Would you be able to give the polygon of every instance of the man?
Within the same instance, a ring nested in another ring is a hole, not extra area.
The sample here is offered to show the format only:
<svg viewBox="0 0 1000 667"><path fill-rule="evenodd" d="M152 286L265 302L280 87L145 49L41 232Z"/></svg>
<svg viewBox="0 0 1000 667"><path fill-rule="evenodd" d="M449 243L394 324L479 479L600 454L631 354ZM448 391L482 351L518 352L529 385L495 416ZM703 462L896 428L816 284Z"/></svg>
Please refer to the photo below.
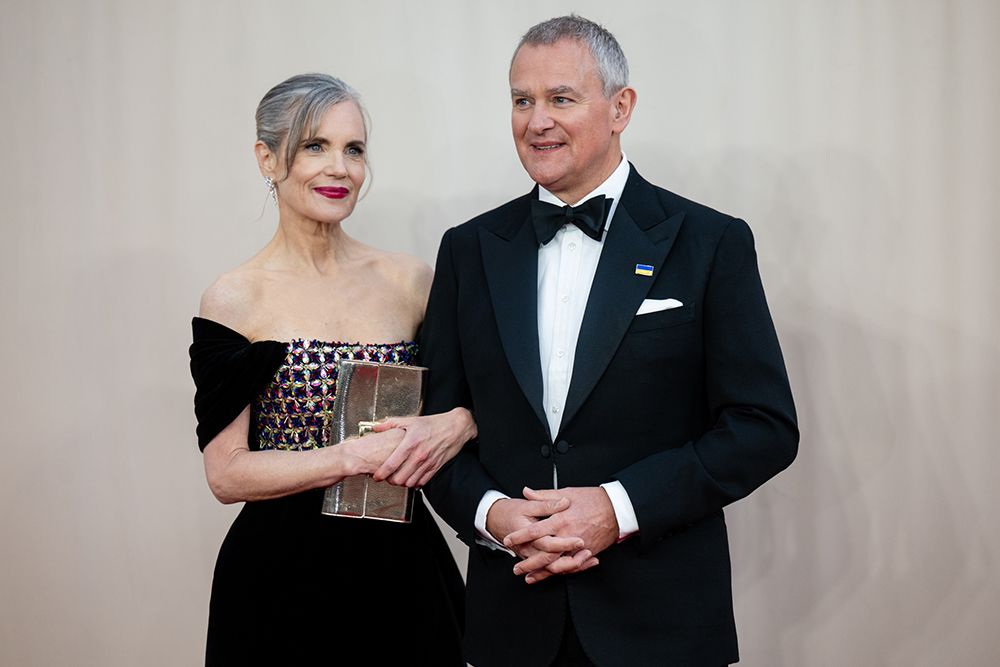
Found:
<svg viewBox="0 0 1000 667"><path fill-rule="evenodd" d="M738 661L723 506L747 495L794 460L798 439L793 404L778 344L759 279L752 237L745 223L651 185L624 158L619 141L637 102L621 49L611 33L584 18L572 16L549 20L530 29L516 49L510 71L513 137L523 166L538 186L532 191L445 233L422 333L423 362L431 368L426 409L430 414L463 405L474 411L479 435L425 489L435 508L468 545L466 656L477 667L524 665L721 665Z"/></svg>

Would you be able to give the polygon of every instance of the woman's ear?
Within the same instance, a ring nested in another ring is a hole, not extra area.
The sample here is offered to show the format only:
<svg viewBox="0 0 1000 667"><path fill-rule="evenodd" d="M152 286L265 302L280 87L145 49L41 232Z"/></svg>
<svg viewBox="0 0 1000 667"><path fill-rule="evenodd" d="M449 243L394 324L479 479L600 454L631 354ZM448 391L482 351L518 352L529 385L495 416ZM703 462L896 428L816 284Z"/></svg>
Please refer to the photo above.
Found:
<svg viewBox="0 0 1000 667"><path fill-rule="evenodd" d="M277 180L276 168L277 166L277 157L264 142L258 140L254 146L255 155L257 159L260 172L263 177Z"/></svg>

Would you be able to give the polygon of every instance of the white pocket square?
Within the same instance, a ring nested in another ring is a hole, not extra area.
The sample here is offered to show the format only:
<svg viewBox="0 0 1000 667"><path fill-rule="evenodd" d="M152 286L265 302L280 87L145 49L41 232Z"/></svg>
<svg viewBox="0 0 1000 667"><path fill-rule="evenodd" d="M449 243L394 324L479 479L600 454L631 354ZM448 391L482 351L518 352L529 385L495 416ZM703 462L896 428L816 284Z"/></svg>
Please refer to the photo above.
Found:
<svg viewBox="0 0 1000 667"><path fill-rule="evenodd" d="M635 316L681 307L683 303L670 297L666 299L645 299L641 304Z"/></svg>

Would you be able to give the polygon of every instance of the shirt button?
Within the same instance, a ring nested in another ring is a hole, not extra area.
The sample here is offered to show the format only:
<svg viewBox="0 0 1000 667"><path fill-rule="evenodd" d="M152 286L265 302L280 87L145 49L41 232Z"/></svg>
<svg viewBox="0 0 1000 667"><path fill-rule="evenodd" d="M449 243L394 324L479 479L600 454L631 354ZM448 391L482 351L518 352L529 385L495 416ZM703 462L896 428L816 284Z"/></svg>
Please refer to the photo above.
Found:
<svg viewBox="0 0 1000 667"><path fill-rule="evenodd" d="M560 301L564 303L568 302L569 298L568 294L564 294L560 297Z"/></svg>
<svg viewBox="0 0 1000 667"><path fill-rule="evenodd" d="M575 251L577 244L574 242L572 242L568 244L568 247L570 251Z"/></svg>
<svg viewBox="0 0 1000 667"><path fill-rule="evenodd" d="M565 351L564 349L560 349L558 350L557 351L557 357L561 358L565 356Z"/></svg>
<svg viewBox="0 0 1000 667"><path fill-rule="evenodd" d="M553 414L557 414L560 412L560 408L558 405L555 405L551 406L551 411Z"/></svg>

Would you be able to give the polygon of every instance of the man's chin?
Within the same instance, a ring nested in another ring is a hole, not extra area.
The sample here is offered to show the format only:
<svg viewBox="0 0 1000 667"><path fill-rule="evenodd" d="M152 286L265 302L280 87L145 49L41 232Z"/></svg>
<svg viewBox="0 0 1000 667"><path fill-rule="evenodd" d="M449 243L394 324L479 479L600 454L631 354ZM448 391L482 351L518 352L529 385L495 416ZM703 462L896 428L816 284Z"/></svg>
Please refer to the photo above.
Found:
<svg viewBox="0 0 1000 667"><path fill-rule="evenodd" d="M562 174L556 173L551 169L538 168L538 166L533 164L524 164L525 169L531 179L536 183L550 191L557 187Z"/></svg>

